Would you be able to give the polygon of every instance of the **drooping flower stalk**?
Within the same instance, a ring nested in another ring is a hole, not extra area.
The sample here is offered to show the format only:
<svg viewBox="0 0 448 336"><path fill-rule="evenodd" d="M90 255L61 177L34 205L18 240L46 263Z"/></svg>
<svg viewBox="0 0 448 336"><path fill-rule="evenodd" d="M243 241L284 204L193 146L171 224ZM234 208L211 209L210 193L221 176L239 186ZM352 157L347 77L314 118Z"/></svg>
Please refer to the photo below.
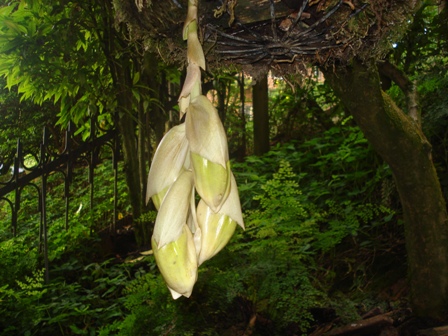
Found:
<svg viewBox="0 0 448 336"><path fill-rule="evenodd" d="M205 69L205 58L198 36L197 0L189 0L187 17L183 29L183 36L187 41L187 56L188 64L186 78L179 99L180 119L186 114L185 123L175 127L166 134L157 148L148 176L147 201L152 200L159 212L157 217L151 242L158 267L174 299L183 296L189 297L197 278L197 270L198 266L215 255L228 243L238 224L244 229L241 207L235 178L231 172L226 134L216 109L201 91L201 69ZM196 207L195 191L200 195L201 199Z"/></svg>

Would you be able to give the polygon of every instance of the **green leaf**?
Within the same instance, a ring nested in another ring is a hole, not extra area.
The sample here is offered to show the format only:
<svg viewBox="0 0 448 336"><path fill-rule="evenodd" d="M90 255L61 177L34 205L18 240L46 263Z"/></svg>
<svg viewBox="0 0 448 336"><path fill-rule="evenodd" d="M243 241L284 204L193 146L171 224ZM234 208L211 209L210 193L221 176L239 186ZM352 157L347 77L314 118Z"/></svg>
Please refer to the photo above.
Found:
<svg viewBox="0 0 448 336"><path fill-rule="evenodd" d="M135 85L139 82L140 78L140 73L138 72L137 71L134 75L133 81L133 85Z"/></svg>
<svg viewBox="0 0 448 336"><path fill-rule="evenodd" d="M19 34L27 34L27 32L28 32L26 27L19 24L10 20L3 20L2 23L4 25L10 29L14 31Z"/></svg>

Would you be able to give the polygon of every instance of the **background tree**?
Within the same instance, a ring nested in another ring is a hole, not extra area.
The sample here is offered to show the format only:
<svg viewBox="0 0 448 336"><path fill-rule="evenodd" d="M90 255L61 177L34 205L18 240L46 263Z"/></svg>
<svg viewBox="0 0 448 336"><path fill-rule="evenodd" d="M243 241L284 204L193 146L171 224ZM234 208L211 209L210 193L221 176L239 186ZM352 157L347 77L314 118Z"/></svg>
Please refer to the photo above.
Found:
<svg viewBox="0 0 448 336"><path fill-rule="evenodd" d="M412 302L415 313L421 316L444 320L446 316L446 298L448 294L448 231L446 206L431 155L431 146L421 130L419 121L404 113L395 104L387 94L381 91L381 84L377 68L373 65L364 65L359 61L355 61L353 67L340 69L336 72L326 71L326 77L365 135L374 148L391 167L400 197L404 215L405 231Z"/></svg>
<svg viewBox="0 0 448 336"><path fill-rule="evenodd" d="M0 82L0 112L2 120L0 124L0 161L5 164L11 162L16 150L17 140L21 139L26 152L31 151L36 155L42 138L42 131L44 126L48 126L55 139L56 144L60 144L60 135L58 130L53 127L57 120L57 111L52 103L44 104L40 106L31 102L20 102L20 98L17 93L4 88L6 84L5 80L1 77ZM1 168L6 170L6 166Z"/></svg>
<svg viewBox="0 0 448 336"><path fill-rule="evenodd" d="M23 100L30 99L39 104L52 100L59 108L59 117L58 124L66 125L70 119L78 125L78 132L88 133L91 117L104 128L116 123L122 137L126 176L133 216L137 220L146 210L145 197L147 169L152 155L153 144L150 140L153 131L153 141L160 140L164 132L167 115L159 101L160 97L169 102L167 81L163 81L163 69L159 69L153 55L149 53L145 54L139 41L130 41L126 25L115 22L115 12L110 1L99 1L84 3L62 2L64 3L16 1L2 7L0 15L3 25L1 38L2 62L0 72L5 78L9 89L17 88ZM140 243L147 243L149 234L147 225L143 223L136 226Z"/></svg>
<svg viewBox="0 0 448 336"><path fill-rule="evenodd" d="M429 35L428 30L439 31L440 19L445 16L446 8L437 16L436 6L425 3L418 11L409 32L393 53L401 70L387 61L380 63L378 68L371 64L361 65L359 61L355 61L353 66L346 69L339 68L336 72L326 71L326 77L375 149L392 168L404 213L405 232L408 257L408 270L413 308L417 314L441 320L446 319L448 292L448 225L445 201L432 156L432 147L423 132L422 119L416 83L407 76L418 78L422 75L416 77L417 67L424 73L432 69L419 60L434 60L442 54L447 42L441 34ZM386 93L381 92L380 73L393 81L401 89L402 109L398 107ZM434 112L423 110L423 115L430 120L435 117ZM444 65L446 74L446 62L436 62Z"/></svg>
<svg viewBox="0 0 448 336"><path fill-rule="evenodd" d="M269 111L268 108L268 79L267 74L256 81L252 88L253 94L252 98L253 106L254 141L254 155L261 155L269 151L270 145Z"/></svg>

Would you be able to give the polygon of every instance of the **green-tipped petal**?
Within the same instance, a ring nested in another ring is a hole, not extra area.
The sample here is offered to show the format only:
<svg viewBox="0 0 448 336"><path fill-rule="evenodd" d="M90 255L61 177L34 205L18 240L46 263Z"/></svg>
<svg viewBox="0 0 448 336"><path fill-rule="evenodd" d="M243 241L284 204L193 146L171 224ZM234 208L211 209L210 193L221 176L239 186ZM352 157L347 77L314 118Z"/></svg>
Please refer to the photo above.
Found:
<svg viewBox="0 0 448 336"><path fill-rule="evenodd" d="M188 297L191 295L195 283L197 279L197 258L192 234L186 224L184 224L181 231L181 234L178 239L167 244L160 248L154 238L152 240L152 246L155 258L159 269L174 299L176 299L182 295Z"/></svg>
<svg viewBox="0 0 448 336"><path fill-rule="evenodd" d="M198 205L197 211L198 221L201 231L201 248L198 259L198 265L201 265L205 261L211 258L224 248L234 233L237 223L229 217L223 214L213 212L202 199Z"/></svg>
<svg viewBox="0 0 448 336"><path fill-rule="evenodd" d="M228 216L238 224L243 230L245 229L242 212L240 200L237 186L235 178L233 174L231 173L230 193L223 205L219 212Z"/></svg>
<svg viewBox="0 0 448 336"><path fill-rule="evenodd" d="M216 109L210 101L204 95L200 95L191 100L186 119L186 136L189 142L191 151L196 153L210 161L221 164L225 168L229 159L227 141L225 131Z"/></svg>
<svg viewBox="0 0 448 336"><path fill-rule="evenodd" d="M155 198L159 198L160 204L167 189L176 179L179 175L185 163L187 156L189 147L185 132L185 125L184 123L174 127L167 133L165 135L159 145L154 156L148 176L146 199L146 203L154 195L159 195Z"/></svg>
<svg viewBox="0 0 448 336"><path fill-rule="evenodd" d="M153 237L156 242L159 249L173 241L177 240L182 232L183 225L187 222L187 218L190 205L190 197L193 187L193 175L191 171L184 170L169 189L161 205L157 215L153 235Z"/></svg>
<svg viewBox="0 0 448 336"><path fill-rule="evenodd" d="M197 256L198 256L201 248L201 230L198 224L196 210L195 195L195 191L193 187L190 200L190 208L188 217L187 224L189 228L193 234L196 251Z"/></svg>
<svg viewBox="0 0 448 336"><path fill-rule="evenodd" d="M229 160L225 168L219 164L218 164L208 160L198 154L191 152L190 157L194 175L195 188L201 197L213 211L217 212L221 207L228 196L230 191L230 179L231 173Z"/></svg>
<svg viewBox="0 0 448 336"><path fill-rule="evenodd" d="M207 204L211 207L213 211L217 212L227 197L230 186L230 172L227 142L225 132L216 110L210 101L205 96L201 95L191 100L186 119L186 136L189 142L190 148L190 156L195 178L195 184L197 191Z"/></svg>
<svg viewBox="0 0 448 336"><path fill-rule="evenodd" d="M167 187L158 193L151 196L151 198L156 209L159 210L160 208L160 206L163 201L170 186L167 186Z"/></svg>
<svg viewBox="0 0 448 336"><path fill-rule="evenodd" d="M197 208L197 219L201 232L201 248L198 257L198 265L211 258L224 248L230 239L234 232L237 224L241 226L244 229L241 207L236 182L232 173L231 180L231 188L229 196L218 213L214 212L203 200L200 201Z"/></svg>

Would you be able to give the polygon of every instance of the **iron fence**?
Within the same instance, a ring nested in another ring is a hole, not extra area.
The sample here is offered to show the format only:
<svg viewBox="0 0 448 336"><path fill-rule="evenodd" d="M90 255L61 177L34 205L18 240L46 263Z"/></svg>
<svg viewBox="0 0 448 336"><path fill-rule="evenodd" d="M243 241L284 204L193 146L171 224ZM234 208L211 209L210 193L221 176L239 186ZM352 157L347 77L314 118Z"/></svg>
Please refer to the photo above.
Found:
<svg viewBox="0 0 448 336"><path fill-rule="evenodd" d="M117 218L117 192L119 149L118 133L114 130L107 131L98 128L92 120L90 127L90 133L87 141L76 141L73 124L69 124L65 132L65 139L62 150L58 151L51 146L48 130L44 128L42 141L37 155L33 155L35 163L31 166L26 166L26 159L30 154L24 153L22 141L18 140L15 154L11 162L0 162L0 177L7 177L4 181L0 181L0 201L8 203L11 213L11 229L13 236L17 236L18 215L22 201L21 194L24 187L31 186L37 191L38 207L40 213L39 234L39 247L43 257L45 272L45 279L48 283L49 277L47 204L46 206L48 188L47 181L50 174L57 172L62 173L64 181L65 217L65 230L69 229L70 186L73 180L73 171L75 163L82 161L87 164L90 195L90 205L92 209L94 202L94 169L97 164L100 150L105 146L109 147L112 153L113 181L113 216L111 232L115 232L115 226Z"/></svg>

